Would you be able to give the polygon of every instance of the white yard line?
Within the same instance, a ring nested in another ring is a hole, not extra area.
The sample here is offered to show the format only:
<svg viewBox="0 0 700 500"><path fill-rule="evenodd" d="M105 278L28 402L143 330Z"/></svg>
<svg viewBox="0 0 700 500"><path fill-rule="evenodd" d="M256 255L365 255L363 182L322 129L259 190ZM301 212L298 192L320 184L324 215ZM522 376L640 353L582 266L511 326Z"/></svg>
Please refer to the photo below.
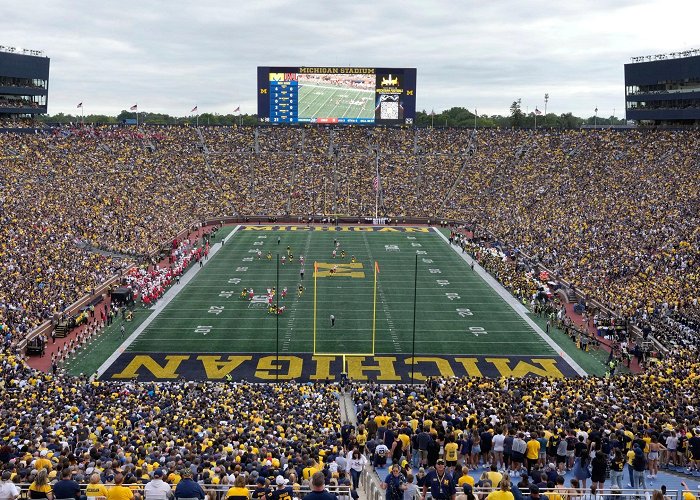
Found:
<svg viewBox="0 0 700 500"><path fill-rule="evenodd" d="M97 370L97 374L98 378L117 360L122 353L126 351L129 347L138 337L158 316L187 284L195 277L201 268L195 263L181 277L180 284L172 286L151 309L153 312L119 347ZM213 258L224 245L220 244L214 244L210 249L209 257ZM222 240L225 244L242 226L238 224L227 237Z"/></svg>
<svg viewBox="0 0 700 500"><path fill-rule="evenodd" d="M456 245L450 245L448 238L436 227L430 227L434 232L445 241L446 244L466 262L469 264L473 263L475 272L519 315L521 316L533 330L581 376L587 376L586 371L577 363L527 315L529 311L496 280L475 261L474 261Z"/></svg>

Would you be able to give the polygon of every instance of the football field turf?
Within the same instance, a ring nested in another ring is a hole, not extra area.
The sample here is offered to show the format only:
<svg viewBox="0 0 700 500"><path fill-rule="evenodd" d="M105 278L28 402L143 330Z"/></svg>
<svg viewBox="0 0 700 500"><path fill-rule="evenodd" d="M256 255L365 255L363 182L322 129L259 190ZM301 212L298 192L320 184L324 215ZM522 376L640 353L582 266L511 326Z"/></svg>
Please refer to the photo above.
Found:
<svg viewBox="0 0 700 500"><path fill-rule="evenodd" d="M343 87L312 85L307 84L300 87L299 92L298 114L299 118L316 118L337 117L360 118L374 118L374 91Z"/></svg>
<svg viewBox="0 0 700 500"><path fill-rule="evenodd" d="M215 253L200 270L197 265L168 303L163 302L101 372L101 378L173 379L181 377L198 380L231 378L261 381L276 380L337 380L343 370L353 379L375 379L383 382L420 381L431 375L514 375L575 376L580 370L572 360L567 361L534 328L526 314L518 314L435 230L427 228L243 226L229 236L225 245L215 243ZM267 295L274 286L277 290L272 303L285 309L278 314L268 311ZM240 297L244 288L253 289L252 296ZM278 272L277 255L285 260ZM300 256L305 261L302 281ZM298 292L299 283L305 288L301 296ZM414 289L416 307L414 336Z"/></svg>

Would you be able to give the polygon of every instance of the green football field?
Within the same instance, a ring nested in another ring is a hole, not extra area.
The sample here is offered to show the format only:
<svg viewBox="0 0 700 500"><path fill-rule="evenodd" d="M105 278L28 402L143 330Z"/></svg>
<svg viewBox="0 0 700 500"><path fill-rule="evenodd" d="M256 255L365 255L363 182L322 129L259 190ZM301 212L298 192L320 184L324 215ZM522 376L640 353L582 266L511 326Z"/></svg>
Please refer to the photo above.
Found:
<svg viewBox="0 0 700 500"><path fill-rule="evenodd" d="M352 378L391 382L423 380L429 375L513 375L574 376L582 371L537 333L527 315L517 313L437 231L427 228L307 228L303 226L253 226L236 228L223 245L215 242L213 254L201 269L197 264L174 289L175 296L158 304L156 310L139 318L140 327L102 368L101 378L158 380L183 377L196 380L230 378L262 381L275 379L336 380L344 370ZM268 290L276 289L272 312L268 306ZM244 288L254 291L241 297ZM300 273L304 256L304 279Z"/></svg>
<svg viewBox="0 0 700 500"><path fill-rule="evenodd" d="M307 84L299 87L298 104L298 117L303 118L346 117L351 118L374 118L374 93L370 90L363 90L343 87L312 85Z"/></svg>

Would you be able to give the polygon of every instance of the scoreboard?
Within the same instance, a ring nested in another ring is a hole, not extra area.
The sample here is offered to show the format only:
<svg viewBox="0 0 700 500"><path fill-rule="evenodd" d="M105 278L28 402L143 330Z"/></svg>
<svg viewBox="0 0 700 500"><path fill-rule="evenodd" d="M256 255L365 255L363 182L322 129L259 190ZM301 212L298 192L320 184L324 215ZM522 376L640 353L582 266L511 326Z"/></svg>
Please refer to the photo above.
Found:
<svg viewBox="0 0 700 500"><path fill-rule="evenodd" d="M415 117L416 68L316 67L258 67L258 116L261 122L276 124L295 124L299 123L409 125L413 124Z"/></svg>

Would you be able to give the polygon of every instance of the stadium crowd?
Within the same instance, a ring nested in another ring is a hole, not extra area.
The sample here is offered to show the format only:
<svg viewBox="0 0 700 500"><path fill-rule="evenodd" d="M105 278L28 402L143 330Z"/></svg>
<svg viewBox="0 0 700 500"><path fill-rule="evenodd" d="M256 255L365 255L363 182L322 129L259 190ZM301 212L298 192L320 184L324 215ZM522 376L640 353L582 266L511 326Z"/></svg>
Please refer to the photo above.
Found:
<svg viewBox="0 0 700 500"><path fill-rule="evenodd" d="M70 470L72 479L85 484L97 473L97 483L114 485L121 473L124 485L143 484L161 470L171 484L176 484L187 469L204 485L234 484L238 476L246 478L244 484L255 484L258 478L281 475L297 485L308 485L312 473L326 466L342 453L336 386L321 384L294 384L264 385L241 383L198 384L181 381L153 384L135 382L104 382L52 375L30 369L20 358L6 352L0 356L0 369L3 398L0 404L0 467L11 474L10 481L23 484L35 481L41 469L46 469L48 482L60 479L63 470Z"/></svg>
<svg viewBox="0 0 700 500"><path fill-rule="evenodd" d="M400 128L140 127L96 127L49 129L43 134L0 134L0 162L3 191L2 257L8 266L0 278L0 321L8 341L20 340L32 328L131 263L142 260L172 238L173 233L207 217L230 215L337 214L372 215L378 197L380 213L396 221L409 216L466 221L477 237L507 251L541 262L587 297L606 304L618 314L651 325L652 334L672 348L696 342L700 317L698 301L700 222L697 210L700 192L696 179L698 132L665 131L473 130L455 129L433 130ZM375 171L379 171L378 193L374 189Z"/></svg>

